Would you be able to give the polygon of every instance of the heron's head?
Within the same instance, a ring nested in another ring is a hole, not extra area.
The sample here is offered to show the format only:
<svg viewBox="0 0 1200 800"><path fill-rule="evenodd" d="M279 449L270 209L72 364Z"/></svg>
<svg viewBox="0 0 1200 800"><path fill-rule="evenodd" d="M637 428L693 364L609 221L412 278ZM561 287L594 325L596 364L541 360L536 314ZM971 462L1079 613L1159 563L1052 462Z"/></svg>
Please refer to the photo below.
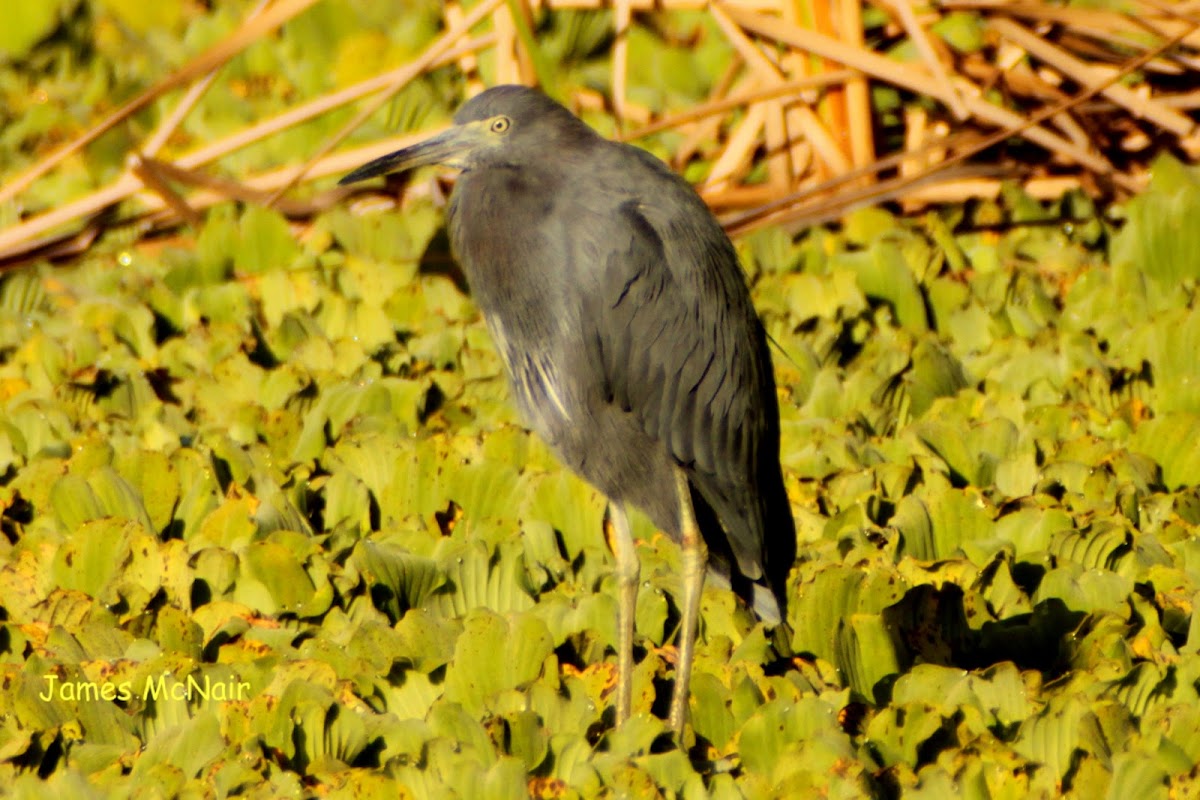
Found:
<svg viewBox="0 0 1200 800"><path fill-rule="evenodd" d="M562 106L539 91L518 85L502 85L487 90L464 104L455 115L453 127L424 141L369 162L340 179L339 186L380 175L436 164L465 169L505 164L519 166L554 158L556 150L595 135L588 127Z"/></svg>

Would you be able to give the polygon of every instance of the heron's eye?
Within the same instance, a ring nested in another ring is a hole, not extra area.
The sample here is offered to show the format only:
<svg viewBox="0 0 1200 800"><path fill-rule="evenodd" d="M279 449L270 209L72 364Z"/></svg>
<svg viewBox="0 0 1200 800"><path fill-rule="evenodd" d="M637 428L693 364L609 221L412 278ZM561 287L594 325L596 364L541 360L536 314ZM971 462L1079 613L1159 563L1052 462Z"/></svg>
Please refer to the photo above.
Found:
<svg viewBox="0 0 1200 800"><path fill-rule="evenodd" d="M498 134L503 134L507 132L511 126L511 122L509 118L502 116L494 118L490 125L491 132Z"/></svg>

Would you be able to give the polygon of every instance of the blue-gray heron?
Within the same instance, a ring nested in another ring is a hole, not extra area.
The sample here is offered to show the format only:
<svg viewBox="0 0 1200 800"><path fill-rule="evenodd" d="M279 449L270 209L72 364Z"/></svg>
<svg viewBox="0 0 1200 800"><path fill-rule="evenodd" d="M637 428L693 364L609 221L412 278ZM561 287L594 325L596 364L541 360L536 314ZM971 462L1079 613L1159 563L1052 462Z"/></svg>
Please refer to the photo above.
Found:
<svg viewBox="0 0 1200 800"><path fill-rule="evenodd" d="M341 184L434 163L461 169L448 209L450 242L503 361L520 412L565 463L607 496L619 594L617 723L629 717L631 697L633 621L640 569L625 506L637 506L682 546L683 591L676 677L668 719L678 734L684 723L705 567L718 582L732 587L770 625L786 618L785 582L796 553L795 529L780 469L778 407L767 337L756 314L732 244L709 209L690 186L650 154L632 146L605 140L563 107L539 92L521 86L499 86L479 94L456 113L453 127L421 143L373 161L343 178Z"/></svg>

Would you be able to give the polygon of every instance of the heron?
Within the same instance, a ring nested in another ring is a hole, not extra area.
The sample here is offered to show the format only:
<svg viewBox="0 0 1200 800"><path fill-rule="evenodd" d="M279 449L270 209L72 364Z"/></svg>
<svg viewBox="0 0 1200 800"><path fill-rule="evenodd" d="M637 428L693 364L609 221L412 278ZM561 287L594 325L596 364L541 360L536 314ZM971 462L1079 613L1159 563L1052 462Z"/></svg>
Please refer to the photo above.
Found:
<svg viewBox="0 0 1200 800"><path fill-rule="evenodd" d="M340 185L438 163L461 171L449 199L447 228L451 246L501 359L516 405L526 424L546 441L561 461L604 494L608 501L605 526L614 558L618 605L616 724L629 719L632 691L634 617L640 569L627 509L637 507L681 546L680 623L668 724L678 736L684 729L704 578L737 592L767 626L786 622L786 580L796 554L795 528L781 470L778 400L766 332L754 308L734 246L696 190L650 153L631 145L607 140L557 102L535 89L505 84L484 91L461 106L447 131L366 164L342 178Z"/></svg>

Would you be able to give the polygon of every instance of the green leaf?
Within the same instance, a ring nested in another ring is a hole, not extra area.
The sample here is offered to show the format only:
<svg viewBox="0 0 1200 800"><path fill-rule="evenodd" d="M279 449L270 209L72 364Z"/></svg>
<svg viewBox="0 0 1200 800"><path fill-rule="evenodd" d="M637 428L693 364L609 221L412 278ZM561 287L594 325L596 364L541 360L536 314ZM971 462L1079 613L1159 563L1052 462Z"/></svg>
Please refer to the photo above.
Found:
<svg viewBox="0 0 1200 800"><path fill-rule="evenodd" d="M714 676L704 672L699 672L693 676L690 687L690 719L696 734L703 737L719 751L724 749L736 731L736 724L730 707L732 702L729 689Z"/></svg>
<svg viewBox="0 0 1200 800"><path fill-rule="evenodd" d="M913 349L911 371L905 377L911 399L913 416L919 417L929 409L937 398L952 396L969 384L961 364L952 355L939 345L923 342Z"/></svg>
<svg viewBox="0 0 1200 800"><path fill-rule="evenodd" d="M55 555L53 572L55 584L63 588L79 590L104 602L113 602L117 581L123 577L123 571L130 556L130 540L138 534L145 534L146 530L136 522L108 517L83 522Z"/></svg>
<svg viewBox="0 0 1200 800"><path fill-rule="evenodd" d="M257 275L276 269L285 269L291 266L299 251L298 247L286 220L282 215L261 205L249 205L241 216L239 223L241 240L233 259L234 269L241 274Z"/></svg>
<svg viewBox="0 0 1200 800"><path fill-rule="evenodd" d="M396 546L364 541L355 550L355 559L361 561L364 570L374 578L387 592L382 595L376 595L376 603L381 604L392 619L399 619L409 609L423 605L431 595L446 583L446 576L435 560L414 555Z"/></svg>
<svg viewBox="0 0 1200 800"><path fill-rule="evenodd" d="M503 690L520 688L537 678L553 647L552 639L545 625L539 620L525 616L517 616L508 620L488 610L478 609L465 616L463 634L457 640L453 659L446 675L446 699L459 703L476 715Z"/></svg>
<svg viewBox="0 0 1200 800"><path fill-rule="evenodd" d="M953 488L943 482L931 482L898 503L892 523L901 533L905 550L915 558L929 560L949 557L982 539L996 537L990 512L978 494Z"/></svg>
<svg viewBox="0 0 1200 800"><path fill-rule="evenodd" d="M1020 753L1033 761L1044 765L1050 774L1061 780L1073 766L1077 749L1099 758L1104 765L1110 762L1111 754L1097 717L1082 698L1074 696L1056 698L1040 713L1022 723L1012 746Z"/></svg>
<svg viewBox="0 0 1200 800"><path fill-rule="evenodd" d="M177 725L159 732L140 755L135 763L131 776L133 780L145 779L159 765L168 765L178 770L187 778L195 777L224 750L225 744L220 732L220 724L214 711L205 711Z"/></svg>
<svg viewBox="0 0 1200 800"><path fill-rule="evenodd" d="M257 581L265 590L270 602L262 611L269 614L298 613L313 597L315 588L311 579L293 552L278 542L269 540L251 543L245 550L241 558L247 568L239 585L239 591L249 591L248 586L250 579Z"/></svg>
<svg viewBox="0 0 1200 800"><path fill-rule="evenodd" d="M58 24L62 7L65 3L48 2L38 3L6 3L4 7L5 23L0 29L0 56L12 60L22 59L37 42L50 34Z"/></svg>
<svg viewBox="0 0 1200 800"><path fill-rule="evenodd" d="M872 719L867 733L883 765L890 767L902 764L910 765L920 763L920 751L932 738L942 730L945 720L937 709L926 703L898 703Z"/></svg>
<svg viewBox="0 0 1200 800"><path fill-rule="evenodd" d="M1150 457L1161 467L1163 483L1171 490L1200 484L1200 415L1190 414L1173 414L1147 421L1140 426L1131 444L1133 449Z"/></svg>
<svg viewBox="0 0 1200 800"><path fill-rule="evenodd" d="M105 515L105 509L85 479L73 474L67 474L56 480L50 490L49 501L60 526L63 530L68 532L76 530L86 522L99 519Z"/></svg>
<svg viewBox="0 0 1200 800"><path fill-rule="evenodd" d="M789 605L789 618L794 632L793 649L799 652L809 652L832 663L844 666L839 660L838 633L840 621L857 613L874 614L903 597L905 586L894 575L868 574L855 568L843 566L831 566L820 570L814 576L802 578L797 588L796 600Z"/></svg>
<svg viewBox="0 0 1200 800"><path fill-rule="evenodd" d="M858 284L867 297L884 301L890 306L896 319L902 326L918 332L928 330L928 324L924 299L913 273L909 268L900 249L895 242L885 239L881 241L876 240L867 251L843 254L832 262L838 267L850 269L855 272Z"/></svg>
<svg viewBox="0 0 1200 800"><path fill-rule="evenodd" d="M1113 240L1113 265L1127 267L1165 286L1177 286L1183 281L1200 279L1200 229L1190 223L1200 215L1200 173L1165 154L1155 161L1152 168L1150 186L1144 194L1130 201L1127 208L1127 222Z"/></svg>
<svg viewBox="0 0 1200 800"><path fill-rule="evenodd" d="M1113 755L1113 773L1106 797L1112 800L1131 797L1145 798L1149 800L1166 800L1170 795L1167 785L1168 774L1163 768L1140 753L1130 752L1124 752Z"/></svg>
<svg viewBox="0 0 1200 800"><path fill-rule="evenodd" d="M906 665L904 652L889 625L882 616L874 614L856 614L842 620L837 635L837 664L846 672L848 685L860 695L870 701L876 698L875 687L884 679L901 671Z"/></svg>
<svg viewBox="0 0 1200 800"><path fill-rule="evenodd" d="M930 26L930 30L959 52L965 54L975 53L982 49L985 40L984 35L985 23L981 14L967 12L953 12L942 15Z"/></svg>
<svg viewBox="0 0 1200 800"><path fill-rule="evenodd" d="M428 597L424 605L435 609L447 616L462 616L473 609L486 608L500 612L525 611L534 605L528 574L524 567L523 556L518 542L510 542L493 555L482 541L474 540L465 546L448 548L439 559L439 566L447 581Z"/></svg>
<svg viewBox="0 0 1200 800"><path fill-rule="evenodd" d="M1049 551L1060 558L1090 569L1116 569L1118 557L1131 547L1131 539L1128 533L1120 526L1097 523L1087 531L1069 531L1055 537Z"/></svg>
<svg viewBox="0 0 1200 800"><path fill-rule="evenodd" d="M1087 611L1110 611L1119 613L1124 610L1127 596L1133 588L1132 582L1123 576L1104 570L1086 570L1080 566L1069 562L1046 573L1032 598L1035 604L1050 598L1059 598L1069 609Z"/></svg>
<svg viewBox="0 0 1200 800"><path fill-rule="evenodd" d="M144 33L160 29L169 29L177 27L183 19L184 9L179 0L167 0L150 4L140 3L135 0L98 0L99 4L110 11L135 32Z"/></svg>

